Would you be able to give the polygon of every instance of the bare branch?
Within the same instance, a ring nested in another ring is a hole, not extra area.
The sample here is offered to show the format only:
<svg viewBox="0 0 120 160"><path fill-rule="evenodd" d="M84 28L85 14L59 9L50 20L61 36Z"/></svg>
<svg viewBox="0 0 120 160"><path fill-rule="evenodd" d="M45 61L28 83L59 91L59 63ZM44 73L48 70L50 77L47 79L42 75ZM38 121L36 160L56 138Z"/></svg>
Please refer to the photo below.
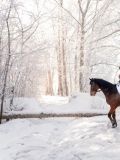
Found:
<svg viewBox="0 0 120 160"><path fill-rule="evenodd" d="M61 6L60 2L59 4L57 0L54 0L58 5L60 7L72 17L81 27L81 23L73 16L71 12L62 6Z"/></svg>
<svg viewBox="0 0 120 160"><path fill-rule="evenodd" d="M88 10L90 5L91 0L88 0L87 3L84 13L84 16L86 16Z"/></svg>
<svg viewBox="0 0 120 160"><path fill-rule="evenodd" d="M111 36L115 34L120 32L120 29L118 29L102 37L91 42L92 43L100 41L110 37Z"/></svg>
<svg viewBox="0 0 120 160"><path fill-rule="evenodd" d="M92 67L99 65L108 65L113 66L117 68L119 68L120 66L110 63L102 62L98 62L100 63L96 63L92 65L89 66Z"/></svg>
<svg viewBox="0 0 120 160"><path fill-rule="evenodd" d="M82 9L81 2L81 0L78 0L78 3L80 11L82 14L83 16L84 13Z"/></svg>

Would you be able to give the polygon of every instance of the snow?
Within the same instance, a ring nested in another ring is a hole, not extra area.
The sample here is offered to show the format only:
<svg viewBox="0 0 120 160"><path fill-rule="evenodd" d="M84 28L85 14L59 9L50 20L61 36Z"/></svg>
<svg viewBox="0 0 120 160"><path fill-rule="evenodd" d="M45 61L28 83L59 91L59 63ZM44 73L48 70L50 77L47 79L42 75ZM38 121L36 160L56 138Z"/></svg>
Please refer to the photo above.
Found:
<svg viewBox="0 0 120 160"><path fill-rule="evenodd" d="M109 120L107 116L101 116L89 118L58 118L36 119L20 119L12 120L6 123L0 124L0 160L119 160L120 146L120 120L117 112L118 127L113 129ZM14 102L14 106L12 108L12 112L10 109L6 109L7 113L34 113L45 112L50 113L52 112L57 113L61 113L96 112L101 112L106 113L109 108L106 104L104 99L96 96L94 97L90 97L89 94L83 93L78 94L71 97L52 97L48 96L43 98L40 104L35 99L27 98L16 98ZM8 103L7 101L6 107Z"/></svg>
<svg viewBox="0 0 120 160"><path fill-rule="evenodd" d="M69 97L55 96L47 96L43 95L41 98L40 102L46 104L55 104L60 105L69 103Z"/></svg>
<svg viewBox="0 0 120 160"><path fill-rule="evenodd" d="M7 106L9 106L9 101L6 102L6 108L5 112L11 114L16 113L20 114L18 113L55 113L59 114L60 113L108 113L109 108L106 103L104 99L100 97L96 96L92 97L87 93L80 93L77 95L75 95L71 97L50 96L42 96L40 102L33 98L15 98L13 107L11 109Z"/></svg>
<svg viewBox="0 0 120 160"><path fill-rule="evenodd" d="M19 119L10 121L1 125L0 128L0 143L1 141L0 150L0 160L62 160L60 159L67 160L119 160L120 146L120 121L118 121L118 128L112 129L108 122L107 116L100 116L102 117L86 118L65 118L45 119L39 120L41 119L27 119L21 120Z"/></svg>
<svg viewBox="0 0 120 160"><path fill-rule="evenodd" d="M97 96L92 97L87 93L80 93L77 95L75 95L68 99L70 100L67 100L65 96L65 100L65 104L63 104L63 97L62 100L62 105L60 106L55 104L57 104L57 101L60 105L61 103L60 104L61 100L56 97L52 97L52 103L50 100L49 102L50 96L48 97L44 97L44 101L45 101L44 107L41 108L43 108L43 112L54 113L87 113L85 112L94 113L107 113L109 109L109 108L106 104L105 100L104 99ZM47 104L46 105L46 100L49 103ZM53 103L53 99L55 103L54 105ZM66 103L66 102L70 102L68 103Z"/></svg>
<svg viewBox="0 0 120 160"><path fill-rule="evenodd" d="M18 97L20 98L14 98L14 102L13 106L9 107L9 102L10 100L8 99L6 100L4 110L5 113L22 113L20 114L25 113L37 113L42 112L42 108L41 110L40 105L35 98L24 98Z"/></svg>

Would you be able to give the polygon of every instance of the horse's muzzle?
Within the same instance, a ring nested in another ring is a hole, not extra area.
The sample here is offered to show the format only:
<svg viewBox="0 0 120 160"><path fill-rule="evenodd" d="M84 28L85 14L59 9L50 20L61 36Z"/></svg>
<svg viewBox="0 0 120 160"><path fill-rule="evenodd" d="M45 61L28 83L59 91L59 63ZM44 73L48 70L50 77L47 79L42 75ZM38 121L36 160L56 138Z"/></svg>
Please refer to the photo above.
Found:
<svg viewBox="0 0 120 160"><path fill-rule="evenodd" d="M93 91L91 92L90 93L91 96L95 96L96 94L95 90L93 93Z"/></svg>

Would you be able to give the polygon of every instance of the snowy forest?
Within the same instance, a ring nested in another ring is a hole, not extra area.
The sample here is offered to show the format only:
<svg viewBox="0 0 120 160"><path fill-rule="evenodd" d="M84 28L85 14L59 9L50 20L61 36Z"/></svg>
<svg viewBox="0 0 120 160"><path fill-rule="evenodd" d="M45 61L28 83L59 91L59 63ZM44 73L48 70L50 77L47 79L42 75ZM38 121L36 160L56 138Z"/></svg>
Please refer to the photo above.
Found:
<svg viewBox="0 0 120 160"><path fill-rule="evenodd" d="M113 131L107 116L109 108L105 100L105 96L100 92L94 97L90 97L90 78L100 78L115 84L118 82L120 73L120 0L0 0L0 125L0 141L3 147L0 148L1 160L91 160L119 160L120 141L119 139L120 123L119 116L117 113L118 125L117 130ZM57 116L62 118L52 118ZM8 122L1 119L6 119ZM109 153L104 151L109 150ZM112 150L112 144L114 149ZM120 114L119 108L118 113Z"/></svg>
<svg viewBox="0 0 120 160"><path fill-rule="evenodd" d="M16 0L1 0L0 7L0 74L1 72L0 81L1 88L0 86L1 100L3 96L8 97L11 95L11 91L16 96L35 96L39 96L43 94L50 95L59 95L64 96L69 95L77 91L85 92L89 91L89 77L100 77L116 83L117 76L116 75L119 69L119 60L120 56L119 51L120 16L119 9L119 0L85 0L87 1L79 0L32 0L28 1Z"/></svg>

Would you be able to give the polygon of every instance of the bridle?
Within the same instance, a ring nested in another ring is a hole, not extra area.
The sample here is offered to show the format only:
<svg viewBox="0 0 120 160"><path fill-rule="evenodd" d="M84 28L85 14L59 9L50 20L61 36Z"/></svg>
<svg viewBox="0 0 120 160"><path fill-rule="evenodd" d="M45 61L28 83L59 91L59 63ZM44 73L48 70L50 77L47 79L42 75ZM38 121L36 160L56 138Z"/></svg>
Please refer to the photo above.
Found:
<svg viewBox="0 0 120 160"><path fill-rule="evenodd" d="M99 89L95 92L99 92L103 90Z"/></svg>
<svg viewBox="0 0 120 160"><path fill-rule="evenodd" d="M92 91L92 92L95 96L96 93L101 91L101 89L96 90Z"/></svg>
<svg viewBox="0 0 120 160"><path fill-rule="evenodd" d="M102 90L100 88L92 90L92 93L95 95L97 92L100 92ZM92 85L92 84L91 84ZM92 86L91 87L92 87Z"/></svg>

